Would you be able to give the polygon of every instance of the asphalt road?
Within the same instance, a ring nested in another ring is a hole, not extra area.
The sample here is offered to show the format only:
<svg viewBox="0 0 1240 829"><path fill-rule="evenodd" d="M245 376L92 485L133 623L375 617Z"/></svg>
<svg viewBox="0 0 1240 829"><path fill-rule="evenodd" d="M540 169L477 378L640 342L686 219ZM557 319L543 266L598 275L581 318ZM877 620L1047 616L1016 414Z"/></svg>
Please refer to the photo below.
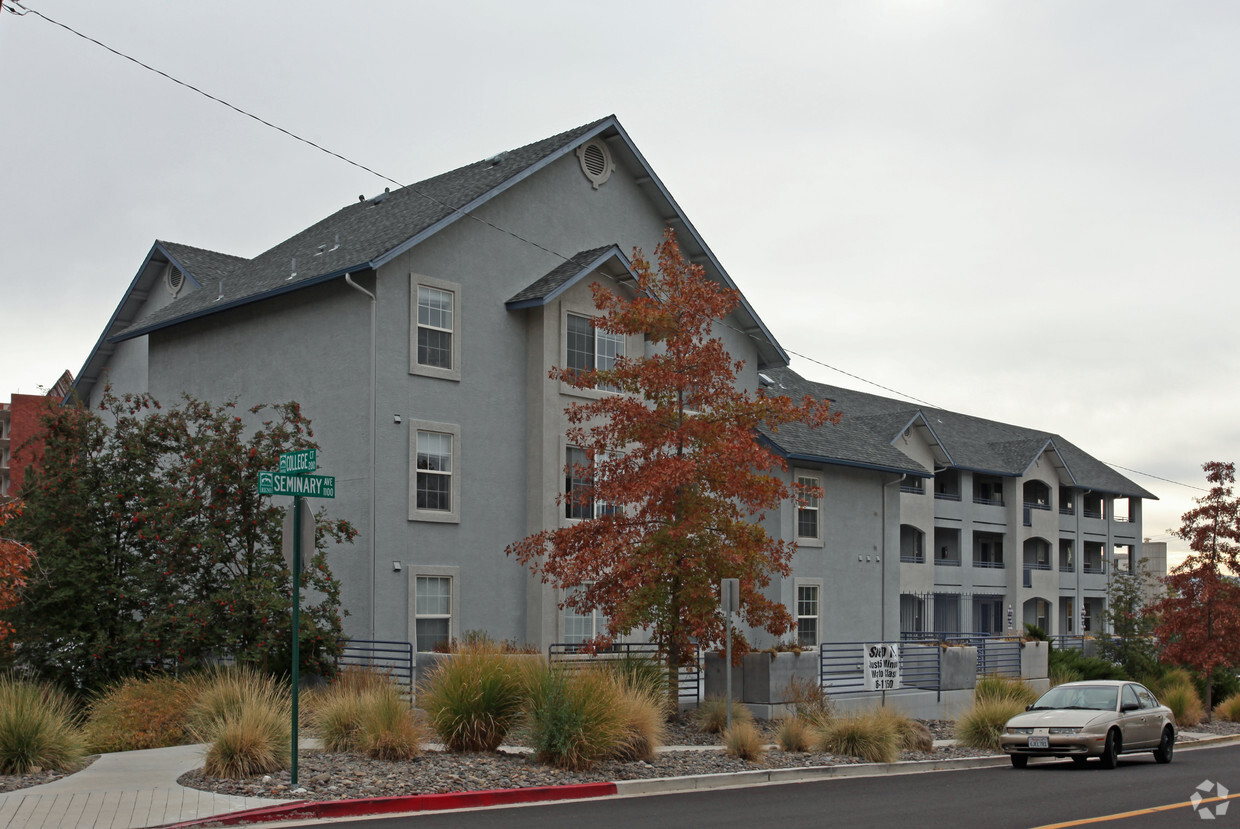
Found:
<svg viewBox="0 0 1240 829"><path fill-rule="evenodd" d="M1094 762L1081 769L1066 761L1036 761L1023 771L1004 767L907 775L844 779L804 783L431 814L365 821L366 829L438 829L442 828L505 829L560 827L644 829L707 827L790 827L824 827L924 829L966 829L972 827L1027 829L1065 824L1115 827L1123 829L1240 825L1240 803L1228 802L1234 809L1203 824L1203 818L1190 804L1191 795L1207 780L1240 795L1240 744L1192 750L1178 750L1171 765L1157 765L1149 754L1121 757L1119 769L1107 771ZM332 825L363 826L363 822L341 821ZM1206 803L1201 807L1217 810L1219 803ZM1201 796L1213 798L1218 790L1212 789Z"/></svg>

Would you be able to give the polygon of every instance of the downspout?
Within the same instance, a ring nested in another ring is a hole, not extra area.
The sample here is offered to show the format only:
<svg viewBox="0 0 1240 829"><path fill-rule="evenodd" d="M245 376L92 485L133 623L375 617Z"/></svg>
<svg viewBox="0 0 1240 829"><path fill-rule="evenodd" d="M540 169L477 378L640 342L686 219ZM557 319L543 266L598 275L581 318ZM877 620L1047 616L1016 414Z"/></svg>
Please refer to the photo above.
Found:
<svg viewBox="0 0 1240 829"><path fill-rule="evenodd" d="M881 641L887 641L886 617L885 612L886 587L887 547L886 522L886 489L891 485L900 483L907 478L907 474L901 474L896 478L883 484L881 491L881 543L880 578L880 615Z"/></svg>
<svg viewBox="0 0 1240 829"><path fill-rule="evenodd" d="M346 273L344 280L350 287L366 295L370 301L370 386L369 390L370 434L370 488L369 495L371 563L370 578L370 599L369 638L374 641L376 634L377 533L376 503L376 435L377 431L376 404L376 381L377 371L376 348L376 296L353 281L351 274Z"/></svg>

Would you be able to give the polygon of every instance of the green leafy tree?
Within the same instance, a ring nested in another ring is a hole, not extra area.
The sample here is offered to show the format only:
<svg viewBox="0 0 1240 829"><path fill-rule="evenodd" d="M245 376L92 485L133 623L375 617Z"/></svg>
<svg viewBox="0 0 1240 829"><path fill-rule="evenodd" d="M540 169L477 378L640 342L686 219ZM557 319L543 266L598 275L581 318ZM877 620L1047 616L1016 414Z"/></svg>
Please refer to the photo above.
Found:
<svg viewBox="0 0 1240 829"><path fill-rule="evenodd" d="M1126 572L1117 572L1112 575L1108 587L1107 618L1111 632L1104 636L1101 643L1101 656L1120 665L1130 677L1148 677L1157 671L1157 650L1153 636L1156 619L1146 611L1147 597L1154 595L1157 585L1156 577L1148 570L1148 559L1142 558Z"/></svg>
<svg viewBox="0 0 1240 829"><path fill-rule="evenodd" d="M553 368L550 377L580 389L606 387L620 391L567 407L569 443L586 451L589 467L568 466L565 476L578 482L560 500L584 518L568 526L537 533L509 546L508 552L558 588L574 588L565 603L581 612L598 610L607 618L607 632L596 644L643 629L666 650L673 695L679 665L690 654L693 641L707 647L723 642L727 624L717 605L721 578L739 578L743 621L779 637L794 624L787 608L765 595L773 575L788 575L795 545L769 535L763 525L764 512L816 492L784 482L785 461L759 439L759 426L773 431L792 421L817 426L838 419L824 402L744 390L737 378L744 364L733 359L711 328L737 306L739 294L706 278L701 267L685 261L671 232L657 248L658 268L634 250L635 296L625 298L593 285L597 329L620 335L645 335L651 354L618 358L609 369Z"/></svg>
<svg viewBox="0 0 1240 829"><path fill-rule="evenodd" d="M311 427L295 403L253 407L249 424L232 403L218 406L186 397L180 406L165 410L147 396L116 397L107 393L98 413L62 408L45 417L46 444L41 468L26 481L24 511L10 526L13 535L37 551L39 568L30 573L19 603L9 612L17 660L69 687L93 689L145 667L190 667L229 657L270 670L288 669L291 577L280 553L283 508L257 493L257 472L276 468L279 453L313 447ZM301 619L303 670L324 672L341 639L339 590L324 560L327 543L349 541L356 533L346 521L329 521L320 513L316 529L317 546L301 579L308 595Z"/></svg>

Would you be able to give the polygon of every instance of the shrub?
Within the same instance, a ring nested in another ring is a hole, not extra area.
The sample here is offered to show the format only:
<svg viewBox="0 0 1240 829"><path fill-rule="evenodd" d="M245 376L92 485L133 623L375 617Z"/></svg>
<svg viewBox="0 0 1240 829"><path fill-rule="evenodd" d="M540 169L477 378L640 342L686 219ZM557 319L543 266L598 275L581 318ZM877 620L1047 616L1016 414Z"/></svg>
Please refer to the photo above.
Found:
<svg viewBox="0 0 1240 829"><path fill-rule="evenodd" d="M473 645L436 665L422 685L419 695L420 706L427 712L431 726L450 752L495 751L520 717L526 696L523 678L526 671L523 667L514 669L513 659L503 654L496 645L484 643Z"/></svg>
<svg viewBox="0 0 1240 829"><path fill-rule="evenodd" d="M589 768L593 763L618 751L627 734L621 700L621 686L610 672L593 668L566 669L561 667L548 666L533 674L529 686L529 699L526 704L525 731L539 761L577 771Z"/></svg>
<svg viewBox="0 0 1240 829"><path fill-rule="evenodd" d="M1122 667L1106 660L1094 657L1086 657L1080 650L1061 648L1052 648L1048 655L1048 669L1063 668L1071 669L1076 672L1081 680L1113 679L1120 680L1130 679Z"/></svg>
<svg viewBox="0 0 1240 829"><path fill-rule="evenodd" d="M307 699L311 722L323 742L324 749L333 753L360 749L359 734L365 698L378 693L384 693L385 689L396 690L389 676L380 672L350 668L341 672L336 679L326 686L311 693Z"/></svg>
<svg viewBox="0 0 1240 829"><path fill-rule="evenodd" d="M888 719L896 735L899 749L904 750L927 752L933 751L933 735L925 725L891 708L881 707L874 712L876 716Z"/></svg>
<svg viewBox="0 0 1240 829"><path fill-rule="evenodd" d="M995 701L1008 701L1017 705L1022 709L1036 701L1039 695L1033 688L1021 680L1002 676L996 674L992 674L979 678L976 683L974 697L975 703Z"/></svg>
<svg viewBox="0 0 1240 829"><path fill-rule="evenodd" d="M1009 698L996 697L987 699L976 698L974 704L957 722L955 728L956 738L965 745L976 748L994 750L999 750L999 738L1006 721L1024 710L1024 704Z"/></svg>
<svg viewBox="0 0 1240 829"><path fill-rule="evenodd" d="M626 679L618 679L618 704L624 733L611 756L621 761L647 761L653 758L658 747L664 743L666 736L667 695L665 691L639 679L636 684Z"/></svg>
<svg viewBox="0 0 1240 829"><path fill-rule="evenodd" d="M1049 669L1049 681L1051 688L1068 682L1079 681L1082 677L1079 671L1067 665L1055 665Z"/></svg>
<svg viewBox="0 0 1240 829"><path fill-rule="evenodd" d="M1040 641L1050 641L1045 629L1032 623L1024 622L1025 638L1029 640Z"/></svg>
<svg viewBox="0 0 1240 829"><path fill-rule="evenodd" d="M0 774L24 774L34 767L63 770L74 769L85 754L84 740L75 727L72 703L68 698L49 685L5 675L0 677Z"/></svg>
<svg viewBox="0 0 1240 829"><path fill-rule="evenodd" d="M734 719L731 728L726 730L723 735L725 750L728 755L751 762L760 761L765 752L765 748L758 730L752 720L738 721Z"/></svg>
<svg viewBox="0 0 1240 829"><path fill-rule="evenodd" d="M1223 720L1231 722L1236 722L1240 721L1240 694L1233 694L1225 699L1214 708L1214 715Z"/></svg>
<svg viewBox="0 0 1240 829"><path fill-rule="evenodd" d="M241 778L278 771L290 766L290 706L273 704L271 700L253 698L244 700L234 709L229 709L207 726L206 734L209 744L204 763L204 773L214 777Z"/></svg>
<svg viewBox="0 0 1240 829"><path fill-rule="evenodd" d="M836 718L823 730L819 748L837 754L861 758L864 762L883 763L893 762L898 757L899 740L891 719L872 711Z"/></svg>
<svg viewBox="0 0 1240 829"><path fill-rule="evenodd" d="M188 712L192 701L191 692L182 680L167 676L152 676L145 678L128 678L102 692L90 705L84 731L87 749L93 753L111 752L146 749L185 744L192 739L188 729Z"/></svg>
<svg viewBox="0 0 1240 829"><path fill-rule="evenodd" d="M781 718L775 734L775 741L780 750L789 753L799 753L808 751L811 743L811 724L805 719L798 716L789 716Z"/></svg>
<svg viewBox="0 0 1240 829"><path fill-rule="evenodd" d="M236 720L245 708L254 706L289 711L291 706L290 690L280 681L249 666L216 667L186 681L193 700L189 708L188 724L191 733L205 741L211 741L216 725L230 718Z"/></svg>
<svg viewBox="0 0 1240 829"><path fill-rule="evenodd" d="M386 761L405 761L418 756L421 751L421 745L428 735L426 726L415 718L410 706L400 697L399 690L389 682L385 688L374 688L363 694L357 737L360 749L371 758Z"/></svg>
<svg viewBox="0 0 1240 829"><path fill-rule="evenodd" d="M702 700L691 716L692 723L700 732L707 733L722 734L727 727L727 721L728 713L727 700L721 697L709 697ZM733 701L732 708L732 719L733 723L740 721L752 721L752 714L743 703Z"/></svg>
<svg viewBox="0 0 1240 829"><path fill-rule="evenodd" d="M674 712L674 707L669 697L667 666L660 660L633 654L625 654L622 658L609 660L603 663L625 683L634 688L648 689L656 694L662 700L661 708L667 716Z"/></svg>
<svg viewBox="0 0 1240 829"><path fill-rule="evenodd" d="M1203 704L1194 684L1190 681L1164 685L1161 692L1157 695L1159 700L1173 712L1177 726L1183 728L1190 728L1200 723L1205 718L1205 712Z"/></svg>
<svg viewBox="0 0 1240 829"><path fill-rule="evenodd" d="M794 716L817 728L825 727L834 716L834 710L830 699L818 681L793 676L786 687L785 698L793 707Z"/></svg>

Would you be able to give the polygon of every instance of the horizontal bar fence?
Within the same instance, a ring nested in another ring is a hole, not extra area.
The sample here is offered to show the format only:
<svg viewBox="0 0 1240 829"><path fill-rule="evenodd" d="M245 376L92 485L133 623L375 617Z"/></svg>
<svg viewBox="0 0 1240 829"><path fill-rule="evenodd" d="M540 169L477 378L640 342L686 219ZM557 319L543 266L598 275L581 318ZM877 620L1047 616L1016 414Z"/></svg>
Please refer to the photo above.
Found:
<svg viewBox="0 0 1240 829"><path fill-rule="evenodd" d="M603 661L630 658L642 658L663 663L667 657L656 643L627 643L619 642L591 652L586 645L577 643L554 643L548 646L548 662L571 668L583 667ZM678 674L678 698L681 703L700 702L702 691L701 687L704 677L702 653L700 647L695 646L694 655L690 664L681 664Z"/></svg>
<svg viewBox="0 0 1240 829"><path fill-rule="evenodd" d="M411 699L413 699L414 652L412 643L399 641L353 639L344 641L341 654L337 660L338 667L367 669L388 673L394 681L403 686Z"/></svg>
<svg viewBox="0 0 1240 829"><path fill-rule="evenodd" d="M1084 652L1085 642L1085 637L1082 635L1061 635L1052 636L1051 640L1053 647L1064 650L1074 650L1080 652Z"/></svg>

